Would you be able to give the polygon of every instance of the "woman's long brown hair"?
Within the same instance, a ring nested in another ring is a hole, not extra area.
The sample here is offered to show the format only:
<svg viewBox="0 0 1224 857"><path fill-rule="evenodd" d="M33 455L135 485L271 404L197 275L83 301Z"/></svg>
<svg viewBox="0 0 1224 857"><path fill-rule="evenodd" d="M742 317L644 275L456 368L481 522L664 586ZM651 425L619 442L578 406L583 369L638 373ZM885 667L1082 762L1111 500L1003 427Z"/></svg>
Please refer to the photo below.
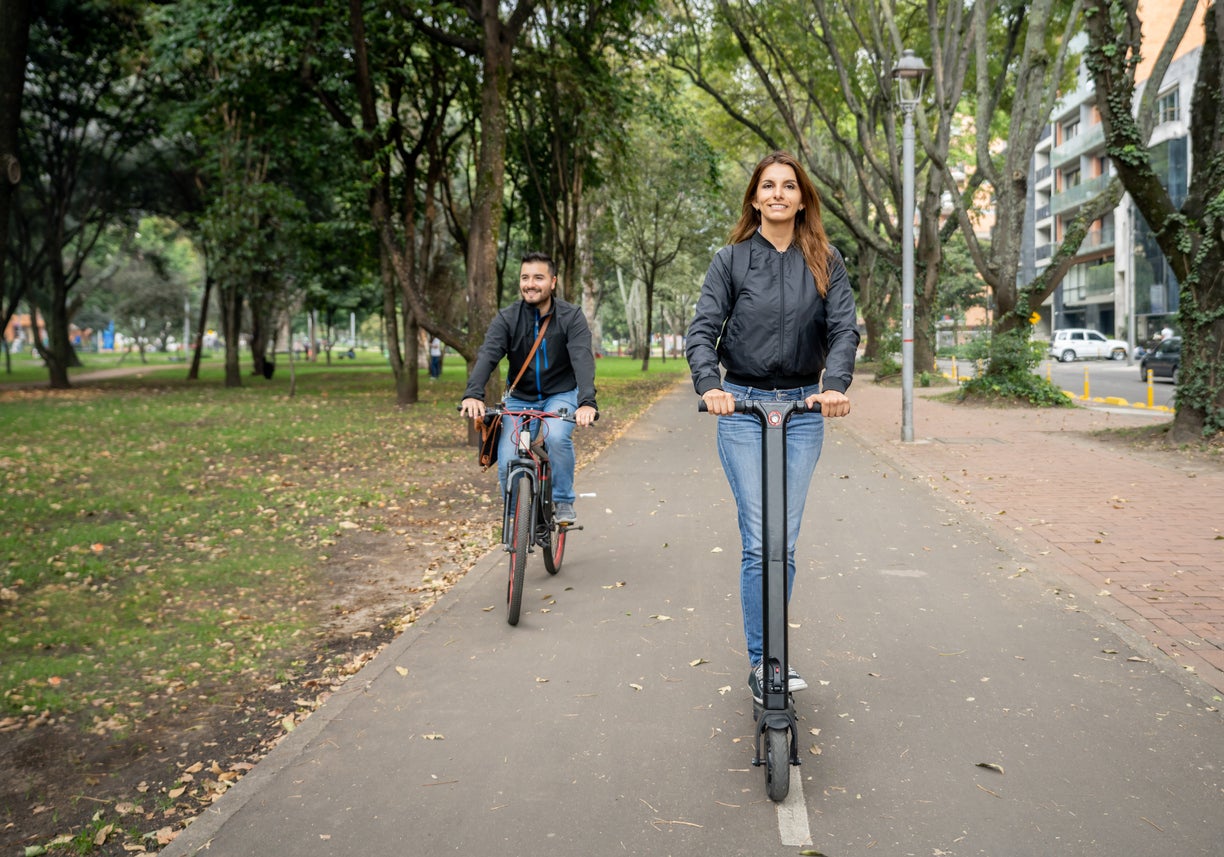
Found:
<svg viewBox="0 0 1224 857"><path fill-rule="evenodd" d="M799 247L812 274L821 297L827 296L829 277L828 266L831 253L830 245L822 223L820 197L814 185L799 162L787 152L777 150L758 162L745 193L741 217L731 231L728 241L732 244L747 240L760 227L761 215L752 205L763 172L769 165L778 164L789 166L794 170L801 195L802 209L796 215L794 243Z"/></svg>

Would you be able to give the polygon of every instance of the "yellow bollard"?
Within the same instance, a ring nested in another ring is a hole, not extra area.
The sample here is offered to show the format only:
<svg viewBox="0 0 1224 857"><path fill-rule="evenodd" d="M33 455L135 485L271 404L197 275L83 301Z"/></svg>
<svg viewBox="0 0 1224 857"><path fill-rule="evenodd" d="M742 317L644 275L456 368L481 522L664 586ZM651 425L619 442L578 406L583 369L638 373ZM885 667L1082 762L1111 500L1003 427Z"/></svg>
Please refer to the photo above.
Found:
<svg viewBox="0 0 1224 857"><path fill-rule="evenodd" d="M1046 362L1046 381L1052 383L1052 361L1048 360Z"/></svg>
<svg viewBox="0 0 1224 857"><path fill-rule="evenodd" d="M1089 366L1085 366L1084 371L1084 391L1083 398L1085 401L1090 400Z"/></svg>
<svg viewBox="0 0 1224 857"><path fill-rule="evenodd" d="M1153 380L1154 374L1154 370L1148 369L1146 373L1147 377L1147 407L1150 409L1154 407L1154 384Z"/></svg>
<svg viewBox="0 0 1224 857"><path fill-rule="evenodd" d="M957 360L955 356L953 356L951 361L952 371L952 379L955 383L959 383L959 377L957 364Z"/></svg>

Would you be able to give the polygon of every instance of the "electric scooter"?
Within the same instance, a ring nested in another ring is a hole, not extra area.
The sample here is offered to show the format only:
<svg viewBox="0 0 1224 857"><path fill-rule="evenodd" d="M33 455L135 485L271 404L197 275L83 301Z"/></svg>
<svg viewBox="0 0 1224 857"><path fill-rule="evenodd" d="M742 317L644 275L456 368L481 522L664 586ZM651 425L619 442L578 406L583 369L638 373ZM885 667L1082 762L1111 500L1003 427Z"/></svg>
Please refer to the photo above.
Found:
<svg viewBox="0 0 1224 857"><path fill-rule="evenodd" d="M786 426L792 414L818 412L819 405L809 408L805 401L749 401L736 401L736 412L755 415L762 426L763 540L762 608L763 612L763 660L762 701L754 704L754 719L757 725L753 765L765 767L767 795L779 803L788 796L790 779L789 766L801 764L798 749L798 732L793 699L787 688L788 661L786 488ZM699 411L707 412L705 401L699 403Z"/></svg>

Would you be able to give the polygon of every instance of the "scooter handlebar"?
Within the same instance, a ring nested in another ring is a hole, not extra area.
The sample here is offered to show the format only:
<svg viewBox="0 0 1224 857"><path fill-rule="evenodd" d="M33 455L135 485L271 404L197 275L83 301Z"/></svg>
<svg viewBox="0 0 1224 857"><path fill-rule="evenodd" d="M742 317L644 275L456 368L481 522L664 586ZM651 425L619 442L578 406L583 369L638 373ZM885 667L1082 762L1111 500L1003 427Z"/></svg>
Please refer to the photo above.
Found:
<svg viewBox="0 0 1224 857"><path fill-rule="evenodd" d="M805 402L770 402L759 400L735 400L735 413L749 413L756 412L758 408L773 404L781 404L790 405L792 413L820 413L821 407L819 402L809 405ZM698 412L708 413L708 406L704 399L698 401Z"/></svg>

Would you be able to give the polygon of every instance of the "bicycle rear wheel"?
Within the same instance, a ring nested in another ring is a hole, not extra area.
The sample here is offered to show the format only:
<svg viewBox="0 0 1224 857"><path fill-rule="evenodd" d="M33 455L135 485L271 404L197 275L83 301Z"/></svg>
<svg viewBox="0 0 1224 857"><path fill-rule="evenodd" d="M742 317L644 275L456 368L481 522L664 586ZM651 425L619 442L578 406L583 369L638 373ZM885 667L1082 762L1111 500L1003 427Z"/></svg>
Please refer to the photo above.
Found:
<svg viewBox="0 0 1224 857"><path fill-rule="evenodd" d="M532 498L531 479L525 474L521 474L515 478L511 487L514 504L514 515L509 555L509 569L507 589L507 620L510 625L517 625L520 614L528 549L531 539L530 525Z"/></svg>
<svg viewBox="0 0 1224 857"><path fill-rule="evenodd" d="M542 550L545 567L549 574L556 574L560 569L563 560L567 531L567 526L558 526L555 531L550 528L543 531L543 537L540 543Z"/></svg>

